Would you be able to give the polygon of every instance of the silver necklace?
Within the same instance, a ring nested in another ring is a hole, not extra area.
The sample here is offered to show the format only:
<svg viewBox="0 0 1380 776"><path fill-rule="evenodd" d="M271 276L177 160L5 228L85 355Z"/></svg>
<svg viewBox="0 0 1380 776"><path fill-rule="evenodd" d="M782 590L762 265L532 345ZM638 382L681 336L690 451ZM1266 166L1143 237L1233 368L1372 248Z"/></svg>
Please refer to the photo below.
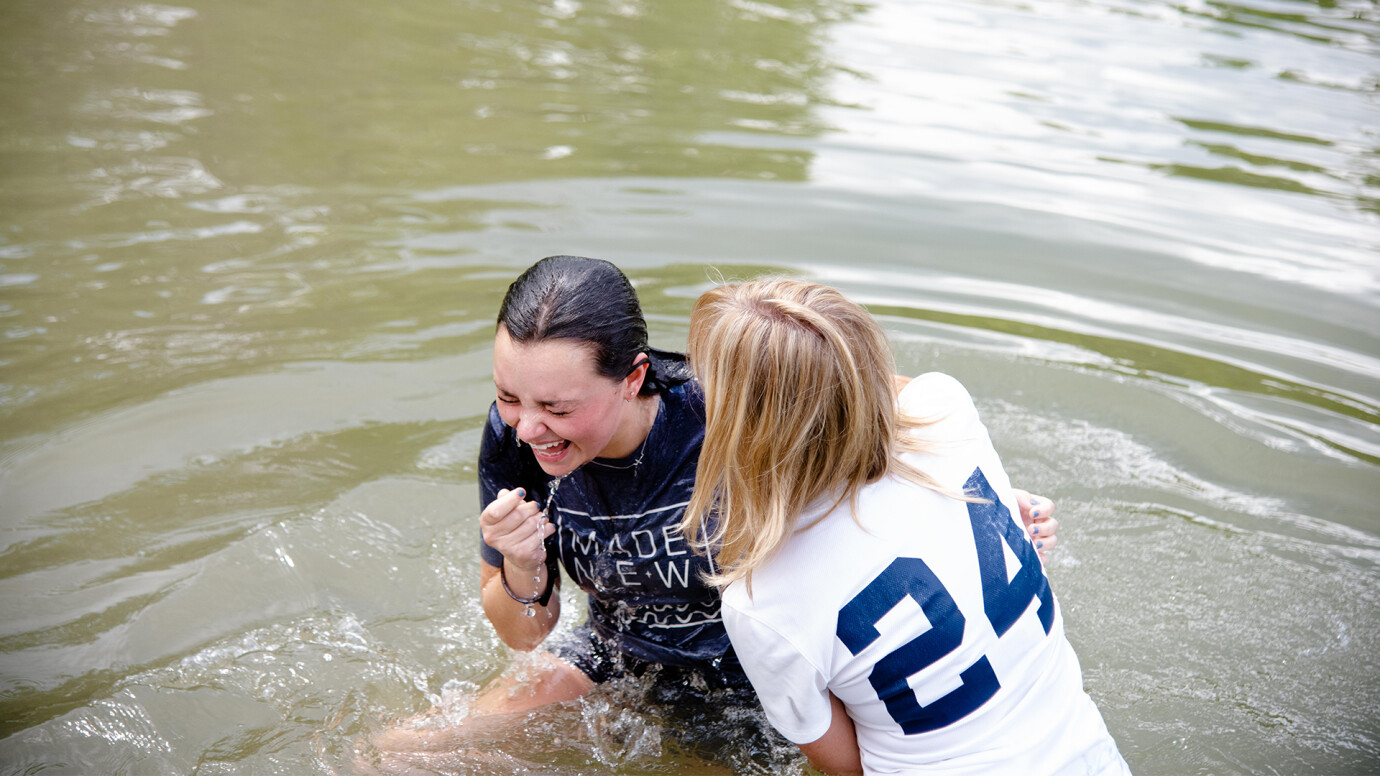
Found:
<svg viewBox="0 0 1380 776"><path fill-rule="evenodd" d="M602 462L597 459L592 459L590 463L610 469L622 470L633 469L635 477L645 455L646 437L639 447L637 457L631 464L617 465ZM650 429L648 436L650 436Z"/></svg>
<svg viewBox="0 0 1380 776"><path fill-rule="evenodd" d="M636 476L645 456L645 449L647 442L650 437L651 431L655 424L656 416L659 413L660 405L658 404L647 432L638 449L636 458L631 464L617 465L602 462L597 459L591 459L590 463L610 469L621 470L633 469L634 476Z"/></svg>

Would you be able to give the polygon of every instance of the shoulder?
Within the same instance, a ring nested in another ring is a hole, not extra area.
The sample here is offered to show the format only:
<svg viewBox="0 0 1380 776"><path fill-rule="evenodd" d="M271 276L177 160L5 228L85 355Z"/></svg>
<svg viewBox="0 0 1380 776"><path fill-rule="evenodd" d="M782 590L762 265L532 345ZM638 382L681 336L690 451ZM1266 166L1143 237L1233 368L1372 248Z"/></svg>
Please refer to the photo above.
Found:
<svg viewBox="0 0 1380 776"><path fill-rule="evenodd" d="M498 409L496 400L490 404L487 415L486 423L487 427L486 431L492 433L501 431L508 428L503 421Z"/></svg>
<svg viewBox="0 0 1380 776"><path fill-rule="evenodd" d="M721 606L736 613L743 612L752 608L752 601L746 592L743 580L736 580L720 590L721 600Z"/></svg>
<svg viewBox="0 0 1380 776"><path fill-rule="evenodd" d="M490 406L484 427L481 442L481 460L491 460L502 454L504 448L516 448L513 437L514 431L503 422L497 407L497 403L493 402Z"/></svg>
<svg viewBox="0 0 1380 776"><path fill-rule="evenodd" d="M948 411L975 411L974 403L967 389L955 378L945 373L937 372L929 372L912 379L899 394L898 402L902 408L908 412L925 415L939 414Z"/></svg>
<svg viewBox="0 0 1380 776"><path fill-rule="evenodd" d="M661 406L649 442L649 455L655 466L664 476L672 477L680 489L693 489L695 471L705 432L705 423L703 397L698 382L691 380L660 391Z"/></svg>
<svg viewBox="0 0 1380 776"><path fill-rule="evenodd" d="M482 429L478 459L481 474L502 471L508 477L520 470L520 450L516 443L515 432L502 421L495 402L490 407L486 421ZM502 487L512 487L506 484Z"/></svg>
<svg viewBox="0 0 1380 776"><path fill-rule="evenodd" d="M840 578L848 575L854 555L859 549L858 535L862 531L853 518L849 505L846 500L843 504L817 504L798 518L796 530L772 556L753 570L750 579L735 580L722 590L723 605L767 623L800 622L810 618L802 607L802 602L824 603L835 599ZM840 568L840 557L851 560ZM820 569L831 569L831 573L820 573Z"/></svg>
<svg viewBox="0 0 1380 776"><path fill-rule="evenodd" d="M698 380L692 379L662 391L660 395L665 410L663 418L670 426L699 431L702 436L705 419L704 394Z"/></svg>
<svg viewBox="0 0 1380 776"><path fill-rule="evenodd" d="M949 375L938 372L930 372L915 378L900 392L897 401L898 409L905 415L918 422L923 429L920 436L932 441L955 440L972 436L981 424L978 411L970 394L958 380Z"/></svg>
<svg viewBox="0 0 1380 776"><path fill-rule="evenodd" d="M757 583L763 581L755 578L751 594L743 580L736 580L721 591L720 610L725 627L740 656L744 652L761 657L763 651L769 649L768 645L777 642L791 643L794 652L793 638L783 632L783 620L790 622L789 612L781 611L780 604L770 590L772 584L762 585Z"/></svg>
<svg viewBox="0 0 1380 776"><path fill-rule="evenodd" d="M692 377L684 382L662 392L663 398L683 405L685 409L695 411L703 415L704 399L703 390L698 380Z"/></svg>

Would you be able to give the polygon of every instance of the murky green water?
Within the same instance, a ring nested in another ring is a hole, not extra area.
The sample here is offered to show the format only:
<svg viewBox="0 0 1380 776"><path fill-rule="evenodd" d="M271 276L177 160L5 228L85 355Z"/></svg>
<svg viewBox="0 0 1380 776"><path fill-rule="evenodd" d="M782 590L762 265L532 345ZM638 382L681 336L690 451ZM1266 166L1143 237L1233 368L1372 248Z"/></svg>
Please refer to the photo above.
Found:
<svg viewBox="0 0 1380 776"><path fill-rule="evenodd" d="M616 260L637 282L659 346L682 346L690 303L710 279L788 270L840 286L885 319L904 371L951 371L973 391L1016 482L1058 499L1063 539L1049 570L1092 693L1136 774L1370 773L1380 769L1380 16L1365 0L915 2L560 0L140 4L110 0L12 0L0 15L0 773L349 773L354 742L381 723L487 681L511 661L478 610L474 458L488 401L491 324L505 284L539 256L572 252ZM668 713L610 689L492 741L489 760L435 761L434 771L573 773L797 772L800 764L750 720Z"/></svg>

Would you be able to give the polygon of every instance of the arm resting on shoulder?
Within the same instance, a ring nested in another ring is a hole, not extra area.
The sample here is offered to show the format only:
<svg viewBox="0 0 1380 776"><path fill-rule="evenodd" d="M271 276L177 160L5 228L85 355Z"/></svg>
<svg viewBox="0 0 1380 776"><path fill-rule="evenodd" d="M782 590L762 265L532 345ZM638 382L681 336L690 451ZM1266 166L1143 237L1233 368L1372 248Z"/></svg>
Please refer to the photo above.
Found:
<svg viewBox="0 0 1380 776"><path fill-rule="evenodd" d="M831 693L830 698L832 713L831 724L823 737L811 743L799 745L800 750L805 754L814 768L831 776L854 776L863 772L854 725L842 702Z"/></svg>

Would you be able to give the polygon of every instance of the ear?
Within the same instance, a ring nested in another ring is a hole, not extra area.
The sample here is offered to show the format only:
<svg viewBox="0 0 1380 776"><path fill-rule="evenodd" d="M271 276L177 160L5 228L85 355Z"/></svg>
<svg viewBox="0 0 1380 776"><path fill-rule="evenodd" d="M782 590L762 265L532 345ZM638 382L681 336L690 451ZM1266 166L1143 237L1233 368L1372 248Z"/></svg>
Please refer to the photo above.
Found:
<svg viewBox="0 0 1380 776"><path fill-rule="evenodd" d="M624 398L630 400L638 395L650 368L650 357L645 353L639 353L635 360L634 368L624 380Z"/></svg>

